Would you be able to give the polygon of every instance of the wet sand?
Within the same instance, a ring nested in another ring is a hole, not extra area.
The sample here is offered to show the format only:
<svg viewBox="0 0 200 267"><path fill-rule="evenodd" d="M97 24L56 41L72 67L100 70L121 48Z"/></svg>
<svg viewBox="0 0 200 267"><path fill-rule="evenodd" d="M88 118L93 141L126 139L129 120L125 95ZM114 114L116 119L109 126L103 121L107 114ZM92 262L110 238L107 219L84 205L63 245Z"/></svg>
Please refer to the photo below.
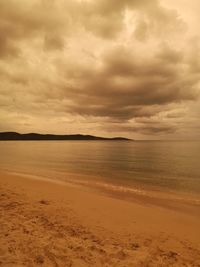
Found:
<svg viewBox="0 0 200 267"><path fill-rule="evenodd" d="M191 266L200 267L200 216L199 207L191 207L192 213L179 203L180 208L173 209L167 206L148 202L148 199L140 199L140 201L129 201L86 191L82 187L60 184L0 172L0 266L13 267L28 266L78 266L116 266L123 267L142 266L146 267L154 266L159 267L172 266Z"/></svg>

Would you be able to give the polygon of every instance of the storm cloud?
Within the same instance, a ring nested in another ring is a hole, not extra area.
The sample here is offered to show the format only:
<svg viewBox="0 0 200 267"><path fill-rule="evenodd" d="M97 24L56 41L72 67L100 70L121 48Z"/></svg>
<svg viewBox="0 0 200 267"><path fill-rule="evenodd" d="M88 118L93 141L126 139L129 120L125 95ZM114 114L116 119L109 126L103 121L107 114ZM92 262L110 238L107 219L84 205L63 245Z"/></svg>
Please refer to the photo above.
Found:
<svg viewBox="0 0 200 267"><path fill-rule="evenodd" d="M183 7L175 4L171 5L165 0L137 0L59 1L55 0L47 1L32 0L28 1L2 0L0 4L0 131L6 131L10 130L24 132L37 131L63 133L73 133L77 132L101 135L117 135L122 134L134 138L173 138L188 136L199 137L199 124L197 119L200 114L199 106L200 80L200 37L197 30L198 26L198 13L195 7L190 9L190 13L185 13ZM191 7L196 3L191 2Z"/></svg>

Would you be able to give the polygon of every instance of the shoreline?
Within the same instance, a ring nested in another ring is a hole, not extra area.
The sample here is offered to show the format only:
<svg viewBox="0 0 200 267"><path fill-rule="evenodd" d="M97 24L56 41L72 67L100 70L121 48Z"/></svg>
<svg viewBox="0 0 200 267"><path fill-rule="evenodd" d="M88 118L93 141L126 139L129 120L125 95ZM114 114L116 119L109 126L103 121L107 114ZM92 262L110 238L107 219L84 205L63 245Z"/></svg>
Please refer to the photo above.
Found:
<svg viewBox="0 0 200 267"><path fill-rule="evenodd" d="M55 179L45 176L14 171L2 170L1 169L0 173L7 175L22 177L35 180L42 181L49 183L57 184L63 186L74 187L81 190L117 199L130 202L135 202L141 204L149 204L154 206L158 206L162 208L166 208L172 210L178 210L184 213L189 213L194 215L199 214L200 210L200 195L193 193L174 191L170 191L165 188L160 187L143 185L138 183L133 183L129 186L125 185L116 184L102 180L100 181L100 177L95 177L95 179L91 180L91 176L85 175L81 175L78 173L66 173L67 178L59 179ZM84 179L80 178L84 177Z"/></svg>
<svg viewBox="0 0 200 267"><path fill-rule="evenodd" d="M34 179L0 172L0 185L1 195L0 207L1 215L0 219L1 225L0 258L0 266L87 266L197 266L200 261L200 214L195 214L148 203L147 199L140 199L140 201L128 201L97 193L98 192L84 190L80 187L75 187L65 184L60 184L48 181ZM30 239L34 246L31 250L35 253L26 251L25 245L30 248Z"/></svg>

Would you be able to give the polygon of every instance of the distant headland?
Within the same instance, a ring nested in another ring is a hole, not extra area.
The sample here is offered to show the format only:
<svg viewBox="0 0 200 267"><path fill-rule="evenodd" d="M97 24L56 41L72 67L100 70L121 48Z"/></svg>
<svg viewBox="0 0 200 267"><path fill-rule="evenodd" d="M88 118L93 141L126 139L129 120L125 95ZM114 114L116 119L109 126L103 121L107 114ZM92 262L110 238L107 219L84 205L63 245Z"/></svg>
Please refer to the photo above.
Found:
<svg viewBox="0 0 200 267"><path fill-rule="evenodd" d="M130 139L122 137L115 137L111 138L101 137L89 135L76 134L70 135L62 135L50 134L46 134L30 133L22 134L15 132L0 132L0 141L7 141L11 140L16 141L24 141L39 140L37 141L44 140L69 140L89 140L93 141L97 140L102 141L132 141L134 140Z"/></svg>

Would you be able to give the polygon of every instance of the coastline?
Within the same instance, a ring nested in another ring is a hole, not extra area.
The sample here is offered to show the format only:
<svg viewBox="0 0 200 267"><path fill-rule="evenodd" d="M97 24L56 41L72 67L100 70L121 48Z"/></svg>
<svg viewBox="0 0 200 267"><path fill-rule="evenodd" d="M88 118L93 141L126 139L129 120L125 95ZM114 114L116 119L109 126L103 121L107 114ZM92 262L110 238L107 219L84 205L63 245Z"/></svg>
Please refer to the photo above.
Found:
<svg viewBox="0 0 200 267"><path fill-rule="evenodd" d="M77 186L36 179L0 172L0 188L1 192L0 211L1 234L0 245L0 266L128 266L199 266L200 258L200 214L184 212L185 210L174 209L153 203L149 203L148 199L142 198L137 201L128 201L95 192L86 191Z"/></svg>
<svg viewBox="0 0 200 267"><path fill-rule="evenodd" d="M60 174L56 173L50 175L48 174L43 175L39 174L33 174L32 171L26 172L17 171L1 170L0 175L2 171L6 175L16 176L60 185L65 186L74 187L86 192L98 194L105 196L130 202L137 203L143 205L150 205L177 211L184 213L188 213L195 216L198 216L200 211L200 195L195 193L172 191L166 188L161 187L157 186L152 186L139 183L133 182L127 185L118 183L105 180L101 177L77 173L73 173L65 172L65 176L60 176Z"/></svg>

